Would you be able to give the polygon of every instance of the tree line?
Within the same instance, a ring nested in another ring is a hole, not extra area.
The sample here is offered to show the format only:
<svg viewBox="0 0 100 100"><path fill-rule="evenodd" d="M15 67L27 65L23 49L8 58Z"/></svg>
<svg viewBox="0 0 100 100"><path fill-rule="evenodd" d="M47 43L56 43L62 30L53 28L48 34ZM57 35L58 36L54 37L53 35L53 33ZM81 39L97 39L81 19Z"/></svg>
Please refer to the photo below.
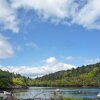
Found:
<svg viewBox="0 0 100 100"><path fill-rule="evenodd" d="M78 66L75 70L74 68L70 70L64 71L66 70L62 71L61 71L47 75L43 76L44 77L37 78L33 80L33 85L36 86L83 86L81 87L90 86L100 86L100 63L95 63L97 64L93 64L79 67Z"/></svg>
<svg viewBox="0 0 100 100"><path fill-rule="evenodd" d="M45 75L45 76L34 79L32 79L28 77L22 76L19 74L11 73L7 71L0 70L0 88L9 88L13 86L61 86L62 87L67 86L100 86L100 63L95 63L97 64L94 64L78 67L76 69L74 68L70 70L65 70L49 74L50 75Z"/></svg>
<svg viewBox="0 0 100 100"><path fill-rule="evenodd" d="M19 74L9 73L11 72L0 70L0 89L5 88L11 88L15 86L27 86L31 85L31 83L32 79L22 76Z"/></svg>

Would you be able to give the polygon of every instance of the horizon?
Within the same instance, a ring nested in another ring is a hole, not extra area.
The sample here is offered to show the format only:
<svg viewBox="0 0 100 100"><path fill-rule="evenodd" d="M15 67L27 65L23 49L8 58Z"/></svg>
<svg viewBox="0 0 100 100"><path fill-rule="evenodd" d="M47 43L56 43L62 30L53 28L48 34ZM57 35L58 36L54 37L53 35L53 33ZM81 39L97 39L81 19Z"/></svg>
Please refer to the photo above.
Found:
<svg viewBox="0 0 100 100"><path fill-rule="evenodd" d="M67 70L72 68L76 68L81 66L84 65L94 64L100 62L100 52L99 54L100 49L99 45L100 41L100 1L96 0L78 0L80 1L74 0L28 0L30 1L24 0L0 0L0 55L0 69L5 70L9 70L7 71L17 73L19 74L30 77L35 77L48 74L63 70ZM45 5L42 3L45 2Z"/></svg>

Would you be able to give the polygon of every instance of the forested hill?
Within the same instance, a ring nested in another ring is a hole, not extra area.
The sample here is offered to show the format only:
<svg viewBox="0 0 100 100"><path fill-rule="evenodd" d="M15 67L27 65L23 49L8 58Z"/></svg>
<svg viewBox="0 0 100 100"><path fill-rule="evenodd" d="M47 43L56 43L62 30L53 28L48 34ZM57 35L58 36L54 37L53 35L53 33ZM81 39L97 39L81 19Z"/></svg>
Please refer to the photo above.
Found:
<svg viewBox="0 0 100 100"><path fill-rule="evenodd" d="M21 74L16 74L8 72L9 71L4 71L0 70L0 89L7 88L11 88L15 86L26 86L31 84L32 80L30 78L26 78L26 77L19 75Z"/></svg>
<svg viewBox="0 0 100 100"><path fill-rule="evenodd" d="M87 65L87 66L78 67L78 68L65 71L61 71L47 75L44 76L40 78L36 78L33 83L35 84L33 85L42 86L100 86L100 63L96 63L98 64Z"/></svg>
<svg viewBox="0 0 100 100"><path fill-rule="evenodd" d="M39 78L33 79L28 78L20 75L21 74L16 74L8 72L9 71L4 71L0 70L0 89L3 88L12 88L14 86L32 86L30 85L37 86L100 86L100 63L96 63L98 64L95 64L79 67L78 68L65 71L61 71L47 75L44 76Z"/></svg>

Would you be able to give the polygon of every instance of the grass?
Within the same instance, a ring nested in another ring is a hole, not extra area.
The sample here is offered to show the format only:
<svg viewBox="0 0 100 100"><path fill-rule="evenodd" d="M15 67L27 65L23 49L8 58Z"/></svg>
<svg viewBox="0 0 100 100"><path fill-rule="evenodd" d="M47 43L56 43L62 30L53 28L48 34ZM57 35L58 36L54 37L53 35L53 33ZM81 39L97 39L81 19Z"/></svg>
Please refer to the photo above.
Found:
<svg viewBox="0 0 100 100"><path fill-rule="evenodd" d="M63 100L82 100L84 99L78 98L63 98Z"/></svg>
<svg viewBox="0 0 100 100"><path fill-rule="evenodd" d="M61 97L57 98L50 98L50 100L82 100L84 99L78 98L68 98L64 97Z"/></svg>

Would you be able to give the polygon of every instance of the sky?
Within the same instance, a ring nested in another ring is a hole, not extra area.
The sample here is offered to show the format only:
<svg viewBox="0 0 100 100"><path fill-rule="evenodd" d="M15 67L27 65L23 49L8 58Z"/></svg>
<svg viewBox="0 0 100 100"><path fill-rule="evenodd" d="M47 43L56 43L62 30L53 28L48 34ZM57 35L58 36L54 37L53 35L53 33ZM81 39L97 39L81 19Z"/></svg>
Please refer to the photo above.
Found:
<svg viewBox="0 0 100 100"><path fill-rule="evenodd" d="M99 62L100 62L100 7L100 0L0 0L0 69L5 70L23 75L34 78L35 77L44 75L58 71L63 70L80 67L83 65L93 64Z"/></svg>

